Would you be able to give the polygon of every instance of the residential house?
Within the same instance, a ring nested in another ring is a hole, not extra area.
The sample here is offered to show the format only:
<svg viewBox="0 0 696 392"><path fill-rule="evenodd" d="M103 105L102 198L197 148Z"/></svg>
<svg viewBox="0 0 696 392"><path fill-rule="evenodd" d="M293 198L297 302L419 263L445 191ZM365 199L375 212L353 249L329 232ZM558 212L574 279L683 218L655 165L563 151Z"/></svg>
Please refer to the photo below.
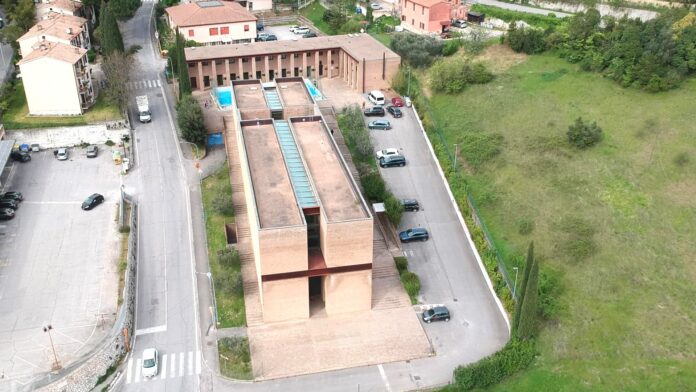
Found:
<svg viewBox="0 0 696 392"><path fill-rule="evenodd" d="M92 47L88 31L87 20L80 17L63 14L53 13L47 14L47 19L42 20L35 25L17 40L20 47L20 53L24 58L33 51L36 44L44 41L57 42L82 48L88 50Z"/></svg>
<svg viewBox="0 0 696 392"><path fill-rule="evenodd" d="M62 43L45 40L36 43L34 49L22 58L18 63L20 70L30 115L80 115L95 102L95 96L91 80L91 72L87 67L87 49Z"/></svg>
<svg viewBox="0 0 696 392"><path fill-rule="evenodd" d="M36 16L39 21L46 18L47 15L51 13L55 13L74 16L84 16L83 4L79 1L67 0L35 0L36 6Z"/></svg>
<svg viewBox="0 0 696 392"><path fill-rule="evenodd" d="M406 25L407 28L421 32L427 32L440 34L450 27L453 11L453 9L460 7L460 0L400 0L400 8L402 25Z"/></svg>
<svg viewBox="0 0 696 392"><path fill-rule="evenodd" d="M214 45L236 43L251 42L256 39L257 34L256 25L257 18L250 12L236 2L210 0L181 4L167 8L166 11L171 28L183 35L184 39L191 40L206 45Z"/></svg>

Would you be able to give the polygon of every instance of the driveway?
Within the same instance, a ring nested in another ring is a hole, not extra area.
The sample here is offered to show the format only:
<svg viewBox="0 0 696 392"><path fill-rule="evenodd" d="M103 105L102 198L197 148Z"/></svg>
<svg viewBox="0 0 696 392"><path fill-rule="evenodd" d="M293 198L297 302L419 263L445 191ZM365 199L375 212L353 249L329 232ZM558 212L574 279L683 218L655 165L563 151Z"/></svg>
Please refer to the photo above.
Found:
<svg viewBox="0 0 696 392"><path fill-rule="evenodd" d="M50 370L54 358L49 337L43 330L43 326L52 325L51 336L58 359L63 366L69 364L100 342L113 323L117 305L118 286L117 265L119 254L119 239L115 219L117 215L117 201L120 194L118 168L111 159L111 155L103 146L101 154L95 159L87 159L83 148L70 149L70 160L58 162L51 151L32 153L32 160L22 164L15 163L10 169L9 181L4 190L21 191L25 196L13 220L0 222L0 368L4 374L4 380L0 380L0 389L21 385L33 376ZM95 192L105 195L105 203L89 211L82 211L80 205L86 197Z"/></svg>
<svg viewBox="0 0 696 392"><path fill-rule="evenodd" d="M277 26L266 26L263 32L276 35L276 36L280 41L284 40L303 39L301 35L297 35L291 32L289 29L292 25L279 25Z"/></svg>

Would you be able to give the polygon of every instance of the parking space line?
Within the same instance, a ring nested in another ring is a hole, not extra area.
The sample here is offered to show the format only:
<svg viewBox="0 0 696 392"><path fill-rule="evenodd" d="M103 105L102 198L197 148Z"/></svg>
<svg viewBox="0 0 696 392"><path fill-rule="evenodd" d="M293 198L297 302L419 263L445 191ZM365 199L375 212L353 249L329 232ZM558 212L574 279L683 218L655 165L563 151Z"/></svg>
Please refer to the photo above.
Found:
<svg viewBox="0 0 696 392"><path fill-rule="evenodd" d="M175 367L176 361L176 354L174 353L172 354L170 354L171 363L170 368L170 373L172 374L172 378L176 376L175 370L176 372L176 365Z"/></svg>
<svg viewBox="0 0 696 392"><path fill-rule="evenodd" d="M132 373L133 359L131 356L128 361L126 377L126 384L127 384L131 383L132 377Z"/></svg>
<svg viewBox="0 0 696 392"><path fill-rule="evenodd" d="M195 370L196 374L200 374L201 372L201 352L199 351L197 351L196 356L196 365Z"/></svg>
<svg viewBox="0 0 696 392"><path fill-rule="evenodd" d="M167 329L167 325L165 324L163 325L141 329L139 329L135 331L135 335L138 336L153 333L161 332L165 332Z"/></svg>
<svg viewBox="0 0 696 392"><path fill-rule="evenodd" d="M140 381L141 370L142 364L142 359L138 358L136 364L135 373L134 382L137 383Z"/></svg>
<svg viewBox="0 0 696 392"><path fill-rule="evenodd" d="M169 357L165 354L162 355L161 372L161 379L166 379L167 367L167 357Z"/></svg>
<svg viewBox="0 0 696 392"><path fill-rule="evenodd" d="M188 360L187 373L188 375L192 375L193 371L193 353L194 352L190 351L188 353Z"/></svg>
<svg viewBox="0 0 696 392"><path fill-rule="evenodd" d="M179 356L179 377L183 376L184 372L184 368L185 354L184 352L181 352Z"/></svg>
<svg viewBox="0 0 696 392"><path fill-rule="evenodd" d="M380 373L380 375L385 385L385 388L387 392L391 392L391 388L385 372L382 364L378 364L378 369Z"/></svg>

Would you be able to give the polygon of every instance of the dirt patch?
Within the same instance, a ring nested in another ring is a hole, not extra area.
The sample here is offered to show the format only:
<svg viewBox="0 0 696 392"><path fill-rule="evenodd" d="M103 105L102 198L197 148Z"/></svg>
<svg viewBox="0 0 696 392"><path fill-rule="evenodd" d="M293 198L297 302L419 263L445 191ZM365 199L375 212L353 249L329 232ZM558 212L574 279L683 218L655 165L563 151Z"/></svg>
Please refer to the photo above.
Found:
<svg viewBox="0 0 696 392"><path fill-rule="evenodd" d="M691 207L696 207L696 199L693 198L693 195L696 194L696 182L692 181L681 181L670 184L666 189L666 194L667 198L675 203L680 206Z"/></svg>
<svg viewBox="0 0 696 392"><path fill-rule="evenodd" d="M523 53L516 53L506 45L499 44L487 47L485 51L475 58L485 63L494 74L499 74L503 73L510 68L525 61L528 56Z"/></svg>

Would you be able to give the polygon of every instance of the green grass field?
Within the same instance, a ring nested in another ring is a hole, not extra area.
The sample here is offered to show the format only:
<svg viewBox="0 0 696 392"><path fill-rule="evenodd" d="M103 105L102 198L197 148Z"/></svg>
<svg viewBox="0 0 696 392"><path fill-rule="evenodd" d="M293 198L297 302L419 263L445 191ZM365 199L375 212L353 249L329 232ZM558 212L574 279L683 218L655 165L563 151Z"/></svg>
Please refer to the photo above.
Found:
<svg viewBox="0 0 696 392"><path fill-rule="evenodd" d="M436 95L430 99L437 123L445 130L448 146L459 145L460 158L467 158L473 194L508 264L512 264L513 256L522 254L533 239L543 269L560 278L562 288L555 320L545 324L539 342L540 356L533 367L494 389L503 391L576 390L688 390L696 385L696 180L696 112L692 109L696 94L696 80L690 80L677 90L655 95L620 87L596 74L579 71L577 67L551 55L534 56L504 72L489 84L472 86L459 96ZM578 116L597 123L604 131L604 139L596 146L582 152L569 147L565 132Z"/></svg>
<svg viewBox="0 0 696 392"><path fill-rule="evenodd" d="M217 305L220 328L246 326L244 298L243 294L237 295L240 293L231 294L225 285L231 284L230 276L240 273L240 266L236 264L232 266L226 266L219 263L218 251L226 247L226 241L224 229L224 224L234 222L234 215L227 216L215 211L214 204L215 195L221 192L229 196L230 205L232 192L229 177L229 170L227 164L213 175L202 181L202 191L207 237L209 262L215 285L215 294Z"/></svg>
<svg viewBox="0 0 696 392"><path fill-rule="evenodd" d="M321 5L319 1L315 1L315 2L299 11L302 15L311 21L317 28L323 32L328 35L335 35L336 33L323 19L324 12L326 9Z"/></svg>

